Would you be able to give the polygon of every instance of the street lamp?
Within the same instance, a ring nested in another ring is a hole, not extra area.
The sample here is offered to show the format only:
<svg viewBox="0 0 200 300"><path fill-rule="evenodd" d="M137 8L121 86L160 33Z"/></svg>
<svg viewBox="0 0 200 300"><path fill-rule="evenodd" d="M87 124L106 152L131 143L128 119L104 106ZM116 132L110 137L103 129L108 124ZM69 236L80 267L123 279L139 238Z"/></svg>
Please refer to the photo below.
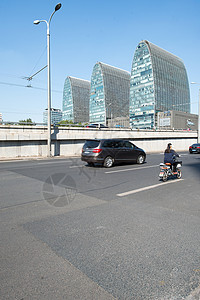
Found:
<svg viewBox="0 0 200 300"><path fill-rule="evenodd" d="M198 143L200 143L200 87L199 89L199 98L198 113ZM200 83L192 82L190 83L192 84L196 84L200 85Z"/></svg>
<svg viewBox="0 0 200 300"><path fill-rule="evenodd" d="M47 136L48 134L47 140L47 144L48 148L47 155L49 157L51 157L51 89L50 70L50 23L53 16L55 12L59 10L61 7L61 3L58 3L55 7L55 9L53 13L51 15L49 19L49 21L43 20L36 20L33 22L36 26L37 25L42 22L45 22L47 25L47 63L48 73L47 71L48 77L48 131Z"/></svg>

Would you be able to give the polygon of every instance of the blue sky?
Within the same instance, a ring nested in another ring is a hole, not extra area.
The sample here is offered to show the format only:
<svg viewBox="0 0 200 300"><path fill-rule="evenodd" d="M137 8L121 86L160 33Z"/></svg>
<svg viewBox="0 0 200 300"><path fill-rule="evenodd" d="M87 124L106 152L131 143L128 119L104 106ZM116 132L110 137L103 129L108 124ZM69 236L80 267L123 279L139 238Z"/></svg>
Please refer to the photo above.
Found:
<svg viewBox="0 0 200 300"><path fill-rule="evenodd" d="M129 0L100 0L70 1L63 0L61 9L54 14L51 24L51 63L52 97L52 107L62 109L62 94L65 78L69 76L90 80L93 68L96 62L99 61L130 71L135 48L140 41L145 39L178 56L183 60L188 74L189 82L200 82L200 61L199 57L200 49L200 0L181 0L155 1L145 0L141 1ZM28 82L24 77L31 76L46 65L46 24L42 23L36 26L32 22L37 19L44 19L48 20L56 4L60 1L48 0L36 0L32 1L18 0L0 0L0 16L1 20L0 35L1 39L0 46L0 112L2 112L4 121L16 121L29 118L36 122L43 122L42 114L47 105L47 68L35 76L31 82L32 88L26 87ZM198 91L200 85L191 85L191 113L198 113Z"/></svg>

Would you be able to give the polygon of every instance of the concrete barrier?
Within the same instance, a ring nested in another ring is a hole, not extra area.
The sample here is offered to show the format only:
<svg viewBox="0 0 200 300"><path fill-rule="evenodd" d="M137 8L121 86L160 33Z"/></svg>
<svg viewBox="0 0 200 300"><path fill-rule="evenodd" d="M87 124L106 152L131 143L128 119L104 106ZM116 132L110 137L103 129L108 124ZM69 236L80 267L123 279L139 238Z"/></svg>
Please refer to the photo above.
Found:
<svg viewBox="0 0 200 300"><path fill-rule="evenodd" d="M52 156L80 156L82 147L85 140L88 139L117 138L121 138L130 140L138 146L144 149L148 153L154 153L163 152L169 142L171 142L177 151L187 151L190 145L197 142L197 131L164 131L142 130L120 129L104 129L69 127L60 127L52 128ZM47 127L43 126L28 126L0 125L0 158L34 157L47 157Z"/></svg>

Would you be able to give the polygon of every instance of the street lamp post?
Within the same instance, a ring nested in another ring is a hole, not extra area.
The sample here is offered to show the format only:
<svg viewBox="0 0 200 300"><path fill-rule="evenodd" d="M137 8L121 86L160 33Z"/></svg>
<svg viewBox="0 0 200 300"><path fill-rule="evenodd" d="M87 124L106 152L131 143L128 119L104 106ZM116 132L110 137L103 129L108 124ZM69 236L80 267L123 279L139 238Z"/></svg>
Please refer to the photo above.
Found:
<svg viewBox="0 0 200 300"><path fill-rule="evenodd" d="M49 19L49 21L43 20L36 20L35 19L34 24L37 25L42 22L45 22L47 25L47 66L48 72L47 70L48 84L47 82L48 86L48 131L47 136L48 134L47 141L47 147L48 145L47 156L50 157L51 157L51 87L50 68L50 23L53 16L55 12L61 8L61 3L58 3L55 7L55 9L53 13L51 15Z"/></svg>
<svg viewBox="0 0 200 300"><path fill-rule="evenodd" d="M198 110L198 143L200 143L200 87L199 89L199 95ZM190 83L192 84L196 84L200 85L200 83L192 82Z"/></svg>

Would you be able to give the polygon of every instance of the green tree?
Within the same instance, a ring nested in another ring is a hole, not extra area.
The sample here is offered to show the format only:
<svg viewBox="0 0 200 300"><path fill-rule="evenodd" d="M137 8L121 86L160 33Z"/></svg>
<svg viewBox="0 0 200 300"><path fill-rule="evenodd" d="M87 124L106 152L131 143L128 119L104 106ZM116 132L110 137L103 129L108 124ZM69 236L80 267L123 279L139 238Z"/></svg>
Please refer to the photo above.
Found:
<svg viewBox="0 0 200 300"><path fill-rule="evenodd" d="M60 125L64 125L68 126L74 124L72 120L63 120L58 123Z"/></svg>
<svg viewBox="0 0 200 300"><path fill-rule="evenodd" d="M25 120L19 120L19 125L34 125L35 123L31 120L33 119L29 118Z"/></svg>

